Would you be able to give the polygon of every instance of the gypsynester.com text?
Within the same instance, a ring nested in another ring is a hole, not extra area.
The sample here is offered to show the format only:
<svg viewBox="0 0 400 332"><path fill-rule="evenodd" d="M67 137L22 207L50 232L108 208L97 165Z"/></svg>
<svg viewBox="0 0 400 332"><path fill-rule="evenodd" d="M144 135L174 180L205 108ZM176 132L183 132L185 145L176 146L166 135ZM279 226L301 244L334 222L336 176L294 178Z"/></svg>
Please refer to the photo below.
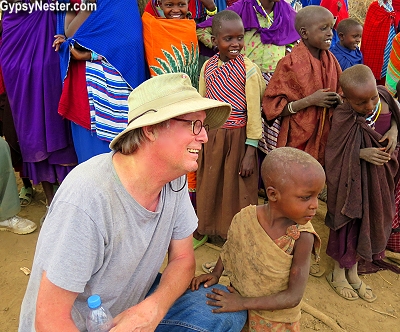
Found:
<svg viewBox="0 0 400 332"><path fill-rule="evenodd" d="M34 11L77 11L95 11L97 8L97 3L93 3L89 2L85 3L69 3L51 2L51 3L40 1L41 0L28 3L10 0L0 0L0 10L3 12L13 13L24 12L32 13Z"/></svg>

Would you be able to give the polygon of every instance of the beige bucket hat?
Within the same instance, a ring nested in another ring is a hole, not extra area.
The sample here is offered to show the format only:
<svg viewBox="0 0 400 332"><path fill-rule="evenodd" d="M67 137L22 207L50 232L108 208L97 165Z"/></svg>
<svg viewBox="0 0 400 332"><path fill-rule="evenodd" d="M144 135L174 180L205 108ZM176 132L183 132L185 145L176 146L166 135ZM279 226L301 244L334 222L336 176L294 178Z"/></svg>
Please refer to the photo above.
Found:
<svg viewBox="0 0 400 332"><path fill-rule="evenodd" d="M231 112L231 108L230 104L202 97L192 85L190 79L187 74L181 73L173 73L152 77L140 85L131 92L128 98L128 105L129 107L127 128L117 135L110 143L110 147L112 150L117 141L126 133L134 129L163 122L169 119L182 115L203 110L206 112L206 118L204 123L209 125L210 129L214 129L218 128L224 124L228 118Z"/></svg>

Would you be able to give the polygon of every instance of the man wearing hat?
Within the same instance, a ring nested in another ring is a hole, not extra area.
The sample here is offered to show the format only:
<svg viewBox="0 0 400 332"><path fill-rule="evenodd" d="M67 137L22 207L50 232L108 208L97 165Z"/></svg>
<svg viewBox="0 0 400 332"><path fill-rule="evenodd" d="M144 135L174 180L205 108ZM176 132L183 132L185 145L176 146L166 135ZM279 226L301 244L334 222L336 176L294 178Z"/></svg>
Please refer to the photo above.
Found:
<svg viewBox="0 0 400 332"><path fill-rule="evenodd" d="M76 167L61 185L50 207L38 241L31 275L21 310L19 331L85 331L85 318L88 311L86 300L90 295L99 294L105 307L113 314L115 327L110 331L195 331L240 331L246 320L246 312L214 314L206 303L205 289L198 292L185 291L194 275L195 261L191 235L197 226L197 219L189 198L185 174L196 170L198 154L203 144L208 141L206 129L218 128L225 122L231 111L230 105L201 97L193 87L187 74L177 73L162 75L149 79L134 90L129 97L128 127L111 142L112 153L99 155ZM167 252L168 263L161 277L158 273Z"/></svg>

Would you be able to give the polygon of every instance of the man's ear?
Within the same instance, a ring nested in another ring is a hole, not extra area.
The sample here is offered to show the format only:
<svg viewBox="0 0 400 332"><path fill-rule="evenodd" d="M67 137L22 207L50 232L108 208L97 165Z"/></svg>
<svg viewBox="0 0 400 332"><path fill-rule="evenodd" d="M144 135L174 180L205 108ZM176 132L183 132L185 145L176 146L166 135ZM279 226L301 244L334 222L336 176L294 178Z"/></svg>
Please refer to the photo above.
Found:
<svg viewBox="0 0 400 332"><path fill-rule="evenodd" d="M144 126L142 129L145 136L149 141L154 142L156 138L156 132L155 127L150 125L151 126Z"/></svg>

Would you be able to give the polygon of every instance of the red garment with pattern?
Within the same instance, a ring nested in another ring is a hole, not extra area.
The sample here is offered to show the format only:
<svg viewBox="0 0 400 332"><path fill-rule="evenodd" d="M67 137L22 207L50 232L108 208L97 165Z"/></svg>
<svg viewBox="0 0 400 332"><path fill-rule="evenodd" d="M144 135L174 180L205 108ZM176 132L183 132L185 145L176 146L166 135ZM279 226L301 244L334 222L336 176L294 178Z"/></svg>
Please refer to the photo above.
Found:
<svg viewBox="0 0 400 332"><path fill-rule="evenodd" d="M232 110L231 114L222 128L237 128L245 126L247 122L247 105L245 92L246 80L246 69L243 55L240 54L235 58L218 67L219 52L208 61L204 71L204 77L207 88L205 97L208 98L228 103L232 105Z"/></svg>
<svg viewBox="0 0 400 332"><path fill-rule="evenodd" d="M374 1L369 7L366 16L363 31L361 47L361 51L363 55L364 63L366 65L371 69L376 79L381 79L381 75L384 58L384 52L387 42L391 24L394 24L395 16L395 12L389 13L384 8L380 7L377 1Z"/></svg>

